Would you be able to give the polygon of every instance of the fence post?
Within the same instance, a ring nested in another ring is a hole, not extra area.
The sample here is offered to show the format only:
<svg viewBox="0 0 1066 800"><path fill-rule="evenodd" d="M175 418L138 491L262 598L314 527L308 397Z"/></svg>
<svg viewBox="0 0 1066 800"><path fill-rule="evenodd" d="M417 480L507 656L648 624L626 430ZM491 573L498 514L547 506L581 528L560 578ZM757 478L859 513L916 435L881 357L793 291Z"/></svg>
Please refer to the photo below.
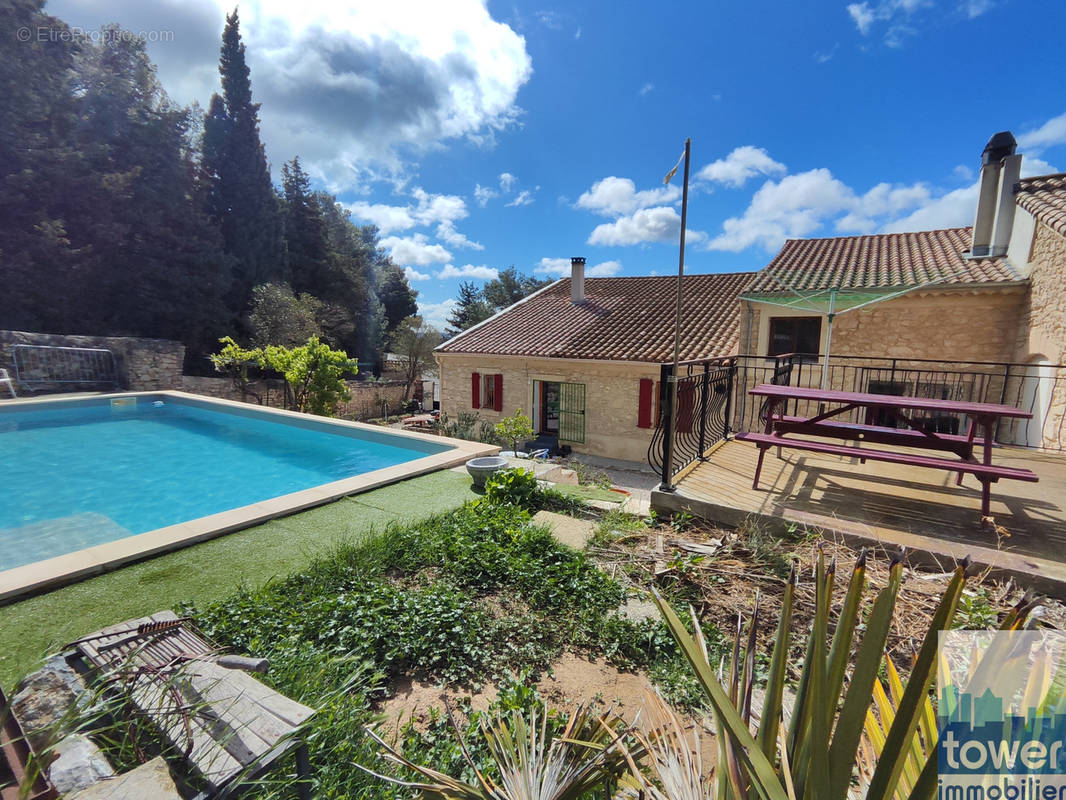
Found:
<svg viewBox="0 0 1066 800"><path fill-rule="evenodd" d="M735 378L737 371L737 364L735 360L730 360L727 374L726 385L726 397L723 422L722 440L728 438L731 428L730 422L731 417L733 393L735 388Z"/></svg>
<svg viewBox="0 0 1066 800"><path fill-rule="evenodd" d="M660 387L662 422L664 434L663 443L663 455L660 491L673 492L674 488L672 484L672 468L674 441L673 400L676 393L676 382L674 384L673 365L664 363L661 367ZM665 394L665 404L661 401Z"/></svg>
<svg viewBox="0 0 1066 800"><path fill-rule="evenodd" d="M1001 389L1000 404L1002 405L1006 403L1009 378L1012 364L1008 363L1005 366L1002 390ZM1002 423L1002 418L997 418L995 431L993 435L993 441L999 442L1000 427Z"/></svg>
<svg viewBox="0 0 1066 800"><path fill-rule="evenodd" d="M708 409L709 391L709 375L710 365L709 361L704 363L704 369L701 384L701 405L698 452L698 457L700 461L705 461L704 453L706 448L706 426Z"/></svg>

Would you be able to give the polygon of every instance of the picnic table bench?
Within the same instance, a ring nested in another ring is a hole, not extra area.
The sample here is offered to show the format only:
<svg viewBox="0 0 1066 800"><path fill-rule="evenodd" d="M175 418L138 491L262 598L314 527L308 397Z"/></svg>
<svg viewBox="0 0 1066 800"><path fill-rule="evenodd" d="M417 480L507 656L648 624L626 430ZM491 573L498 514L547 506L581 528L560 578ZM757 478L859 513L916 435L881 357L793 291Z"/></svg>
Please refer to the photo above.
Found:
<svg viewBox="0 0 1066 800"><path fill-rule="evenodd" d="M273 767L279 759L295 748L300 796L309 800L309 762L305 744L298 737L298 730L315 711L278 693L242 670L247 669L265 670L265 661L224 655L189 623L169 610L108 627L70 644L76 654L71 660L78 669L109 682L114 691L122 691L138 712L149 718L203 780L205 787L194 800L238 796L249 782Z"/></svg>
<svg viewBox="0 0 1066 800"><path fill-rule="evenodd" d="M992 452L995 424L1002 418L1030 418L1030 413L1007 405L851 392L831 391L800 387L763 384L750 390L751 395L765 397L764 432L742 432L736 439L754 443L760 449L752 487L757 489L766 450L772 447L789 448L875 461L938 469L957 473L956 483L960 485L964 474L973 474L982 486L982 516L990 514L990 484L1002 479L1036 482L1038 477L1029 470L992 464ZM925 411L941 414L963 414L970 420L966 436L929 431L906 412ZM860 423L843 422L833 418L859 408L883 411L902 428ZM812 416L788 415L782 411L789 400L819 403L820 412ZM908 452L913 449L936 450L954 454L957 458ZM859 442L888 445L901 449L885 450L862 447ZM818 440L827 438L856 442L854 446ZM982 445L982 459L978 460L974 454L976 444ZM797 435L816 438L793 438ZM984 435L976 438L979 429Z"/></svg>

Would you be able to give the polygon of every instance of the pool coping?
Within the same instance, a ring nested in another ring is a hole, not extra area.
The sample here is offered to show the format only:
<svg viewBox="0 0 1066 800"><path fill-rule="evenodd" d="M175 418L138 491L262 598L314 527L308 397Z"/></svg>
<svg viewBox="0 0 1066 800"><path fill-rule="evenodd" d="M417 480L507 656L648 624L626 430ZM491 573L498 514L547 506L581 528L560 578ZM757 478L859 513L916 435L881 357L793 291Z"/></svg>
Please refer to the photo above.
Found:
<svg viewBox="0 0 1066 800"><path fill-rule="evenodd" d="M185 547L245 528L409 478L464 464L468 459L498 453L500 448L494 445L311 415L173 390L111 393L93 397L170 397L197 405L222 406L263 415L280 415L297 422L343 426L380 435L384 433L439 445L447 443L451 447L442 453L430 454L396 465L143 533L0 572L0 604L5 604L25 595L35 594L115 569L121 566ZM13 401L5 405L51 405L81 399L64 395Z"/></svg>

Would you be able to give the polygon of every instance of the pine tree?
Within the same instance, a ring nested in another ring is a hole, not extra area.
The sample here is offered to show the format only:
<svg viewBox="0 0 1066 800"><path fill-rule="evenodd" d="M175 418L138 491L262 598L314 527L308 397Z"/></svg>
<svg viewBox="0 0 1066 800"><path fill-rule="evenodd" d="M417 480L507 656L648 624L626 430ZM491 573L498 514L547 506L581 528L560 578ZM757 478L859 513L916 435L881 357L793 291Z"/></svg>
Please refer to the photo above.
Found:
<svg viewBox="0 0 1066 800"><path fill-rule="evenodd" d="M403 320L417 313L417 292L411 288L403 271L389 261L380 267L377 291L377 296L384 307L387 332L390 335Z"/></svg>
<svg viewBox="0 0 1066 800"><path fill-rule="evenodd" d="M238 319L247 308L253 286L286 279L281 224L276 195L270 177L264 149L259 136L258 104L253 103L249 69L245 57L245 47L240 38L237 10L227 17L222 39L219 68L223 96L213 95L205 121L202 147L204 172L209 185L208 208L221 227L225 250L234 260L234 274L227 300L231 315Z"/></svg>
<svg viewBox="0 0 1066 800"><path fill-rule="evenodd" d="M499 311L512 305L535 291L548 285L552 281L539 279L532 276L527 276L517 272L513 265L499 272L498 277L485 283L482 290L484 299L494 310Z"/></svg>
<svg viewBox="0 0 1066 800"><path fill-rule="evenodd" d="M491 316L493 311L484 298L482 291L472 282L463 282L459 283L457 302L447 320L449 327L446 332L448 336L454 336Z"/></svg>
<svg viewBox="0 0 1066 800"><path fill-rule="evenodd" d="M282 166L282 184L284 195L284 226L288 266L293 292L306 293L325 299L333 288L328 261L328 244L320 206L311 189L308 174L300 167L299 158L295 158Z"/></svg>

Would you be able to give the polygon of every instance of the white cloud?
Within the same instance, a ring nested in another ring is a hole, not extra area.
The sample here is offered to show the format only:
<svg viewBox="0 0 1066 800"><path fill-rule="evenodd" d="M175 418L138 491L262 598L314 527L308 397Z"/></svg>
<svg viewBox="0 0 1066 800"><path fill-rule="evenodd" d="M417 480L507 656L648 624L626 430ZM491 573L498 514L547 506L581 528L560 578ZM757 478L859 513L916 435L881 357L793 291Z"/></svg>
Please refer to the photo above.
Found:
<svg viewBox="0 0 1066 800"><path fill-rule="evenodd" d="M340 3L335 0L305 0L299 3L263 0L240 5L241 31L251 71L255 101L261 103L261 130L270 161L279 167L296 152L315 178L329 177L330 189L340 191L363 186L371 176L408 171L415 157L453 139L482 141L512 124L520 113L516 105L517 93L533 73L524 37L492 16L484 0L455 0L443 3ZM130 30L174 30L174 41L149 42L148 50L170 95L181 104L198 100L204 107L219 82L217 62L224 15L235 7L233 0L158 0L151 2L100 0L50 0L49 12L88 30L113 21Z"/></svg>
<svg viewBox="0 0 1066 800"><path fill-rule="evenodd" d="M953 173L962 180L969 181L973 179L974 173L972 168L964 164L960 164L953 168Z"/></svg>
<svg viewBox="0 0 1066 800"><path fill-rule="evenodd" d="M480 207L484 208L490 200L498 196L499 192L487 187L483 187L479 184L476 184L474 195L475 199Z"/></svg>
<svg viewBox="0 0 1066 800"><path fill-rule="evenodd" d="M510 192L513 188L517 180L516 176L508 172L504 172L499 175L499 183L502 191L506 192Z"/></svg>
<svg viewBox="0 0 1066 800"><path fill-rule="evenodd" d="M452 254L439 244L430 244L426 235L417 233L410 237L385 237L380 240L379 245L388 252L393 262L400 266L425 266L435 263L444 263L451 260Z"/></svg>
<svg viewBox="0 0 1066 800"><path fill-rule="evenodd" d="M969 226L973 223L978 194L978 183L952 191L933 199L906 215L884 225L881 230L886 233Z"/></svg>
<svg viewBox="0 0 1066 800"><path fill-rule="evenodd" d="M640 96L645 96L654 90L655 87L653 83L647 82L639 89L638 94Z"/></svg>
<svg viewBox="0 0 1066 800"><path fill-rule="evenodd" d="M953 16L957 18L974 19L994 7L994 0L956 0L953 10L946 10L934 0L878 0L872 3L865 0L846 5L846 11L861 35L867 36L880 24L884 25L884 43L890 47L900 47L908 35L916 34L925 23L927 16Z"/></svg>
<svg viewBox="0 0 1066 800"><path fill-rule="evenodd" d="M451 314L453 310L459 303L454 299L447 299L438 303L428 303L420 301L418 303L419 314L425 322L434 327L440 329L444 329L447 325L447 319Z"/></svg>
<svg viewBox="0 0 1066 800"><path fill-rule="evenodd" d="M851 189L831 175L829 170L821 168L785 177L776 182L769 180L755 193L749 206L741 217L728 218L723 224L724 231L707 242L706 249L739 252L757 243L769 251L777 250L786 238L807 235L820 227L825 220L843 211L851 210L855 204L855 196Z"/></svg>
<svg viewBox="0 0 1066 800"><path fill-rule="evenodd" d="M538 274L544 274L560 276L568 276L571 272L571 260L568 258L560 258L542 257L538 265L534 268L534 272Z"/></svg>
<svg viewBox="0 0 1066 800"><path fill-rule="evenodd" d="M511 207L520 207L532 204L534 200L532 196L533 192L540 188L539 186L532 190L523 190L516 195L513 200L507 203L506 206Z"/></svg>
<svg viewBox="0 0 1066 800"><path fill-rule="evenodd" d="M409 207L394 206L385 204L371 204L360 201L349 204L348 208L358 220L371 223L377 226L382 235L387 235L395 231L409 229L416 224Z"/></svg>
<svg viewBox="0 0 1066 800"><path fill-rule="evenodd" d="M467 238L465 235L457 231L451 221L443 221L438 226L436 232L437 237L453 247L477 250L483 250L484 246Z"/></svg>
<svg viewBox="0 0 1066 800"><path fill-rule="evenodd" d="M395 231L406 230L419 225L447 224L452 227L454 222L468 216L465 201L457 195L431 194L420 187L416 187L410 192L416 203L403 206L398 206L383 204L370 204L359 201L347 205L353 215L359 219L371 222L378 226L382 235L387 235Z"/></svg>
<svg viewBox="0 0 1066 800"><path fill-rule="evenodd" d="M621 246L652 242L678 241L680 230L680 216L674 208L662 206L650 208L639 209L632 214L621 217L613 222L601 224L594 229L587 240L588 244ZM707 236L699 231L687 230L686 235L689 242L701 241Z"/></svg>
<svg viewBox="0 0 1066 800"><path fill-rule="evenodd" d="M534 269L534 273L564 277L569 277L571 273L571 260L567 258L557 258L543 257ZM616 275L621 271L622 266L619 261L612 260L599 263L590 267L586 267L585 276L590 277L608 277Z"/></svg>
<svg viewBox="0 0 1066 800"><path fill-rule="evenodd" d="M627 178L609 176L593 184L591 188L580 196L576 203L578 207L606 216L619 216L632 213L637 210L674 201L680 197L681 191L675 186L668 186L649 190L637 191L634 182Z"/></svg>
<svg viewBox="0 0 1066 800"><path fill-rule="evenodd" d="M616 275L621 271L622 266L620 262L615 260L610 260L595 265L586 269L586 276L591 277L608 277Z"/></svg>
<svg viewBox="0 0 1066 800"><path fill-rule="evenodd" d="M1021 177L1028 177L1055 174L1061 170L1042 159L1026 155L1022 158Z"/></svg>
<svg viewBox="0 0 1066 800"><path fill-rule="evenodd" d="M404 274L409 282L429 280L432 277L429 274L420 272L411 267L404 267Z"/></svg>
<svg viewBox="0 0 1066 800"><path fill-rule="evenodd" d="M441 279L458 278L473 278L483 280L491 280L498 277L498 271L485 265L477 266L471 264L467 264L458 268L451 264L446 264L443 269L438 272L437 277Z"/></svg>
<svg viewBox="0 0 1066 800"><path fill-rule="evenodd" d="M1019 146L1026 151L1037 153L1049 147L1066 143L1066 112L1049 120L1035 130L1021 134L1018 138Z"/></svg>
<svg viewBox="0 0 1066 800"><path fill-rule="evenodd" d="M697 179L720 183L733 188L739 188L749 179L757 175L773 175L784 174L787 170L784 164L777 162L771 158L765 149L748 145L736 148L723 159L719 159L703 167L696 175Z"/></svg>

